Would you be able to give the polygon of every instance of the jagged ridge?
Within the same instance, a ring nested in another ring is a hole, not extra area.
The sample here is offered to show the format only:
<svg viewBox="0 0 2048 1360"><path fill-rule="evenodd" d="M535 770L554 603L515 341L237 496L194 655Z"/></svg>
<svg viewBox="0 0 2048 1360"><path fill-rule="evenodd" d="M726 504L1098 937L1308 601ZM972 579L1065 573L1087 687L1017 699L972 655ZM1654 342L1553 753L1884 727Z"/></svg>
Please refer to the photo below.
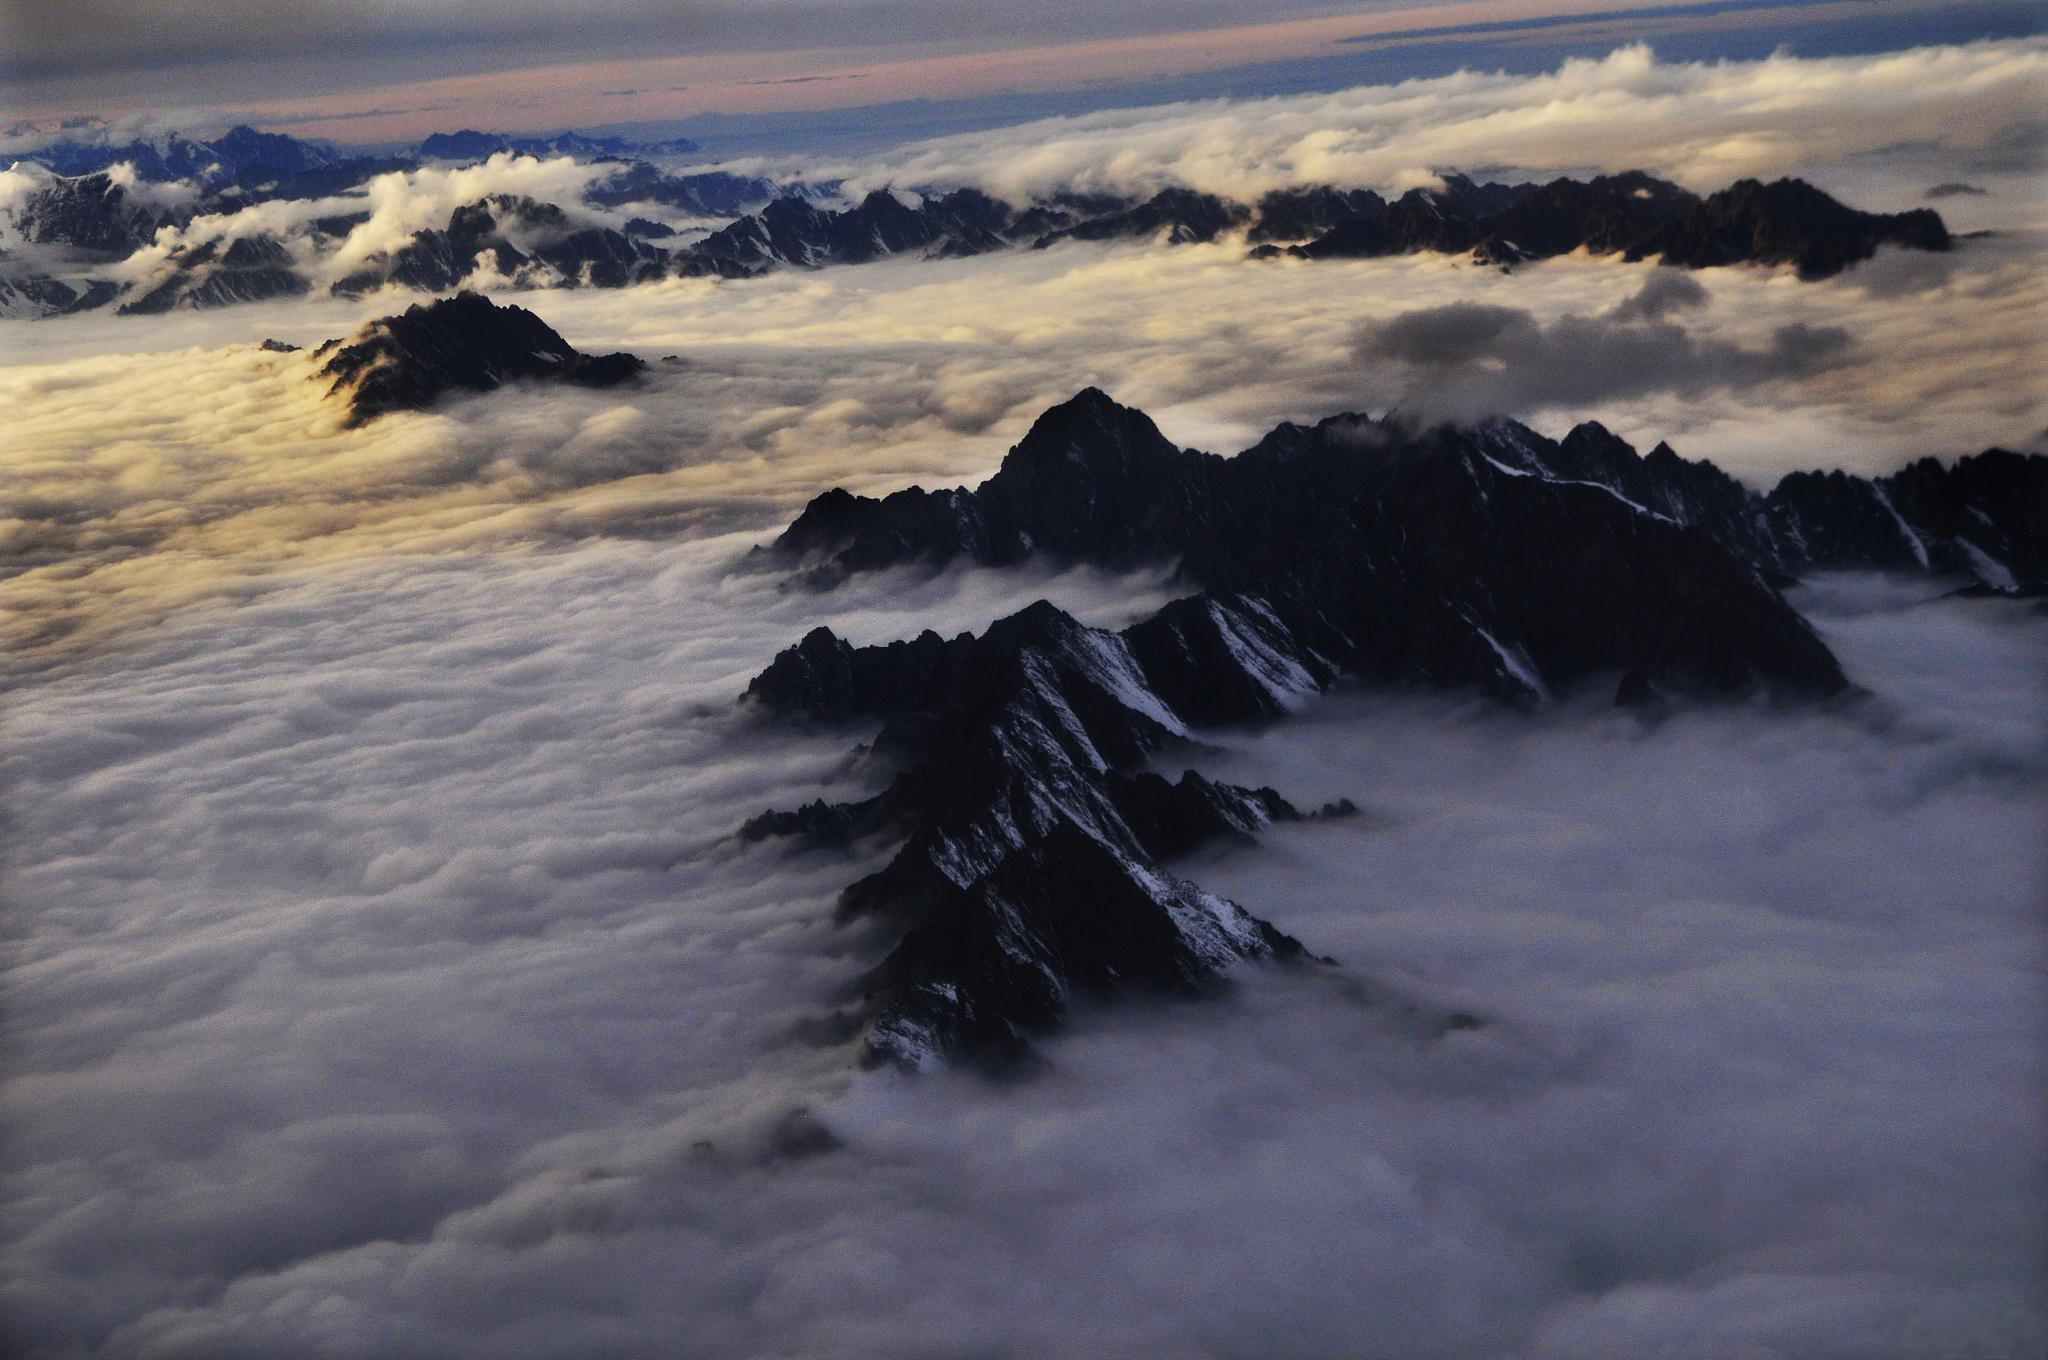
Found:
<svg viewBox="0 0 2048 1360"><path fill-rule="evenodd" d="M1354 416L1311 427L1286 426L1232 460L1173 447L1146 417L1092 390L1044 414L992 478L974 491L906 491L877 501L833 491L815 499L768 552L821 587L854 572L910 561L938 563L961 557L1001 566L1038 552L1118 568L1175 560L1193 585L1263 599L1290 632L1340 668L1381 680L1476 685L1531 701L1598 673L1621 674L1630 692L1724 692L1756 686L1818 693L1844 686L1838 666L1773 588L1778 559L1741 554L1703 528L1585 473L1608 436L1591 426L1556 444L1517 424L1412 433ZM1712 472L1679 494L1710 504Z"/></svg>
<svg viewBox="0 0 2048 1360"><path fill-rule="evenodd" d="M1793 574L1817 565L1922 565L2038 583L2048 498L2048 459L1993 452L1946 467L1927 459L1886 480L1797 474L1763 497L1708 463L1686 461L1661 444L1646 457L1590 422L1555 442L1515 423L1416 432L1356 415L1281 427L1234 459L1175 448L1145 416L1092 389L1046 412L980 488L864 498L836 490L817 497L763 556L823 588L854 572L909 562L1011 564L1037 552L1116 568L1171 559L1199 592L1116 634L1086 629L1044 603L971 636L854 648L822 628L782 654L750 684L749 699L770 711L833 723L880 723L876 746L903 766L890 788L863 803L762 814L745 832L842 839L888 830L907 837L890 866L846 891L845 910L899 920L903 940L871 978L864 1013L871 1053L902 1062L1010 1051L1057 1018L1070 988L1113 990L1130 983L1198 991L1238 958L1295 955L1299 946L1158 867L1214 835L1243 835L1296 814L1277 793L1216 786L1190 771L1176 784L1140 767L1205 726L1271 720L1345 673L1383 682L1478 687L1506 701L1532 705L1601 677L1625 704L1763 690L1787 698L1828 696L1848 687L1838 662L1778 591Z"/></svg>
<svg viewBox="0 0 2048 1360"><path fill-rule="evenodd" d="M668 275L744 277L774 268L856 264L898 254L950 257L1081 240L1157 237L1172 243L1206 242L1242 228L1261 258L1284 254L1309 259L1448 251L1506 267L1579 249L1695 267L1741 263L1792 264L1804 278L1825 277L1869 257L1883 243L1930 251L1951 248L1947 226L1931 209L1889 215L1858 212L1799 180L1742 181L1705 198L1640 172L1539 184L1478 183L1457 174L1389 200L1372 191L1321 186L1270 193L1252 205L1179 187L1142 197L1062 192L1019 207L972 188L922 194L914 205L883 189L844 209L822 206L808 190L781 193L767 180L718 172L672 175L645 161L623 160L586 195L595 206L659 205L732 220L700 241L671 249L648 242L673 233L668 225L641 218L621 232L572 207L501 195L459 207L444 227L422 229L405 245L366 260L332 289L350 297L392 284L434 292L455 288L482 271L525 287L619 287ZM29 197L19 219L32 240L66 241L112 258L145 245L159 224L187 221L200 207L148 208L99 174L87 180L59 180ZM406 162L301 160L276 150L280 178L237 182L208 195L203 210L226 213L265 197L332 194ZM180 284L184 261L172 259L173 276L148 283L126 311L210 305L301 290L250 274L211 286L212 270ZM102 305L111 295L37 274L8 281L15 310L63 310ZM445 144L467 156L506 146L502 138L464 133ZM609 158L617 153L586 139L549 139L532 145ZM311 226L316 239L333 224Z"/></svg>
<svg viewBox="0 0 2048 1360"><path fill-rule="evenodd" d="M1517 526L1499 512L1510 503L1524 515L1537 501L1497 498L1519 483L1632 517L1618 522L1667 542L1708 540L1751 576L1786 579L1818 566L1905 566L1970 575L1996 587L2040 585L2048 575L2048 459L1995 449L1947 465L1925 458L1889 477L1863 478L1837 471L1790 474L1763 495L1705 461L1687 461L1662 443L1645 456L1592 421L1554 442L1515 422L1417 431L1356 415L1334 416L1313 427L1283 425L1233 460L1177 449L1143 416L1091 389L1041 417L992 478L974 490L907 490L876 500L833 490L815 498L769 551L824 586L850 573L910 561L943 562L959 556L998 566L1041 552L1117 567L1178 559L1188 577L1204 585L1258 588L1271 573L1299 575L1315 560L1297 545L1353 536L1332 517L1386 514L1390 499L1452 496L1432 513L1477 513L1476 539L1497 539Z"/></svg>
<svg viewBox="0 0 2048 1360"><path fill-rule="evenodd" d="M1029 1035L1055 1024L1073 990L1203 992L1240 958L1302 958L1302 946L1265 922L1161 868L1160 861L1218 837L1248 837L1269 823L1303 816L1274 790L1219 785L1189 770L1175 783L1137 765L1188 740L1192 722L1166 696L1202 693L1208 722L1273 716L1323 679L1280 666L1243 665L1229 683L1193 638L1270 638L1273 623L1256 601L1197 601L1119 634L1087 628L1043 601L972 635L857 649L821 628L784 653L748 687L749 700L774 713L838 721L880 720L876 747L904 765L888 790L862 804L766 814L747 823L749 837L800 832L831 839L893 827L908 837L888 867L847 889L842 906L848 916L884 916L902 927L900 942L870 977L862 1015L872 1056L920 1067L942 1056L1013 1062Z"/></svg>

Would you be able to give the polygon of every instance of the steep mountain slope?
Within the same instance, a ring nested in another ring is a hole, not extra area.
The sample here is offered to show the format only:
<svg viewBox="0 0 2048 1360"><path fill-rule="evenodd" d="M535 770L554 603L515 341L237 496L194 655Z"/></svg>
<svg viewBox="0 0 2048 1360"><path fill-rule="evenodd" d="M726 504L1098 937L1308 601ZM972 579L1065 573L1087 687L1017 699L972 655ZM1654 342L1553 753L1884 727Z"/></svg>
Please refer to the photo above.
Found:
<svg viewBox="0 0 2048 1360"><path fill-rule="evenodd" d="M14 214L12 229L23 241L48 245L66 245L115 260L151 243L159 226L181 220L186 214L144 197L105 172L76 177L46 176L44 183L27 195Z"/></svg>
<svg viewBox="0 0 2048 1360"><path fill-rule="evenodd" d="M887 868L847 890L844 911L887 918L903 933L870 980L862 1014L871 1055L916 1066L951 1056L1005 1064L1019 1056L1026 1036L1056 1022L1071 992L1201 992L1239 958L1302 958L1301 945L1237 906L1159 868L1158 860L1219 836L1247 836L1271 821L1301 815L1274 792L1215 785L1189 771L1176 785L1132 766L1189 738L1189 720L1165 695L1207 692L1207 719L1267 717L1312 679L1224 669L1183 637L1255 636L1271 623L1255 603L1204 606L1177 618L1115 634L1087 628L1043 602L991 626L982 636L943 640L932 634L884 648L855 649L822 629L780 656L749 688L751 700L777 714L883 722L876 746L904 763L904 772L875 801L854 807L768 815L749 824L751 835L903 829L909 838Z"/></svg>

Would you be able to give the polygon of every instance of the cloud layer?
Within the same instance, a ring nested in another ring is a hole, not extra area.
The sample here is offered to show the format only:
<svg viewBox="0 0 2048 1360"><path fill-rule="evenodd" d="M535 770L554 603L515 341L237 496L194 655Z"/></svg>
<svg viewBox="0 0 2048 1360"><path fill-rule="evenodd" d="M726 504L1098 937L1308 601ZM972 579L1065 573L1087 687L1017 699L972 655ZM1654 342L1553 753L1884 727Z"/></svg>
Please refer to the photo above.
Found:
<svg viewBox="0 0 2048 1360"><path fill-rule="evenodd" d="M842 737L802 738L751 727L729 701L768 652L816 621L871 639L972 624L1045 593L1106 619L1146 602L1115 582L985 576L874 580L820 605L723 572L732 542L584 544L570 551L341 568L161 628L153 645L16 700L4 772L13 791L5 1325L15 1354L202 1358L1029 1354L1328 1355L1365 1334L1404 1356L1893 1356L2021 1352L2044 1336L2039 1201L2042 1081L2038 821L2047 768L2035 697L2044 635L2018 605L1924 600L1926 586L1848 581L1805 599L1874 701L1839 712L1704 711L1649 729L1597 707L1510 718L1448 700L1346 698L1204 762L1214 772L1362 802L1362 820L1292 833L1194 870L1344 961L1307 977L1253 969L1224 1003L1082 1016L1037 1084L853 1077L843 1050L808 1048L799 1026L840 999L876 943L829 927L831 894L871 858L737 844L730 830L758 807L867 786ZM1433 1038L1400 1016L1406 995L1472 1010L1483 1028Z"/></svg>

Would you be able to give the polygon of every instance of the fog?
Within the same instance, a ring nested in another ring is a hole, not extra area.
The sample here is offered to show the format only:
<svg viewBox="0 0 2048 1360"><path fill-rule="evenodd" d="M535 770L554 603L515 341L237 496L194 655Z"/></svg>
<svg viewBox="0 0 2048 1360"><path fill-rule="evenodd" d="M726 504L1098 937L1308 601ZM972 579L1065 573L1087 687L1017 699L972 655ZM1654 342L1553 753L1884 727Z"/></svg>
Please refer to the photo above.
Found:
<svg viewBox="0 0 2048 1360"><path fill-rule="evenodd" d="M4 775L13 791L5 1320L20 1354L146 1356L1321 1354L1634 1356L2015 1354L2046 1337L2041 1289L2041 994L2042 627L2017 604L1935 600L1931 584L1848 578L1800 593L1869 699L1826 710L1708 709L1649 726L1588 701L1528 718L1457 698L1338 696L1266 734L1216 734L1210 774L1272 782L1303 802L1350 795L1366 814L1183 867L1341 961L1336 969L1247 968L1227 1001L1080 1014L1035 1083L864 1074L795 1030L839 1002L879 943L829 926L831 896L879 857L740 845L730 832L760 807L873 786L851 740L763 730L731 705L747 674L820 618L862 641L974 625L1044 594L1110 624L1157 605L1161 583L982 573L869 579L820 602L726 570L735 541L628 542L307 570L247 602L189 609L146 644L15 696ZM1441 1035L1401 1013L1408 1001L1470 1010L1484 1026Z"/></svg>

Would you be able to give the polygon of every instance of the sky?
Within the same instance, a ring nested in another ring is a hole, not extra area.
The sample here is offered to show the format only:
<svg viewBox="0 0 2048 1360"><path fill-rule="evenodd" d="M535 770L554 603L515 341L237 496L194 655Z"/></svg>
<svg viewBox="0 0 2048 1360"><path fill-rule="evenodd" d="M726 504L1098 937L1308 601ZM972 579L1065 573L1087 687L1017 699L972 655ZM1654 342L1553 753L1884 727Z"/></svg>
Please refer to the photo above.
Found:
<svg viewBox="0 0 2048 1360"><path fill-rule="evenodd" d="M142 119L216 127L233 120L346 141L378 144L468 125L510 131L617 126L691 128L730 151L795 140L816 145L905 137L1052 112L1215 93L1277 93L1472 66L1525 70L1631 39L1661 41L1672 51L1761 56L1782 43L1813 53L2039 31L2038 10L2012 0L1642 0L1462 0L1334 6L1282 2L1261 7L1252 23L1242 9L1193 0L1103 6L1066 0L964 6L955 0L701 0L687 4L625 0L595 8L525 0L510 3L306 4L247 0L205 5L103 0L58 6L7 0L0 27L0 120L51 125L68 118Z"/></svg>

